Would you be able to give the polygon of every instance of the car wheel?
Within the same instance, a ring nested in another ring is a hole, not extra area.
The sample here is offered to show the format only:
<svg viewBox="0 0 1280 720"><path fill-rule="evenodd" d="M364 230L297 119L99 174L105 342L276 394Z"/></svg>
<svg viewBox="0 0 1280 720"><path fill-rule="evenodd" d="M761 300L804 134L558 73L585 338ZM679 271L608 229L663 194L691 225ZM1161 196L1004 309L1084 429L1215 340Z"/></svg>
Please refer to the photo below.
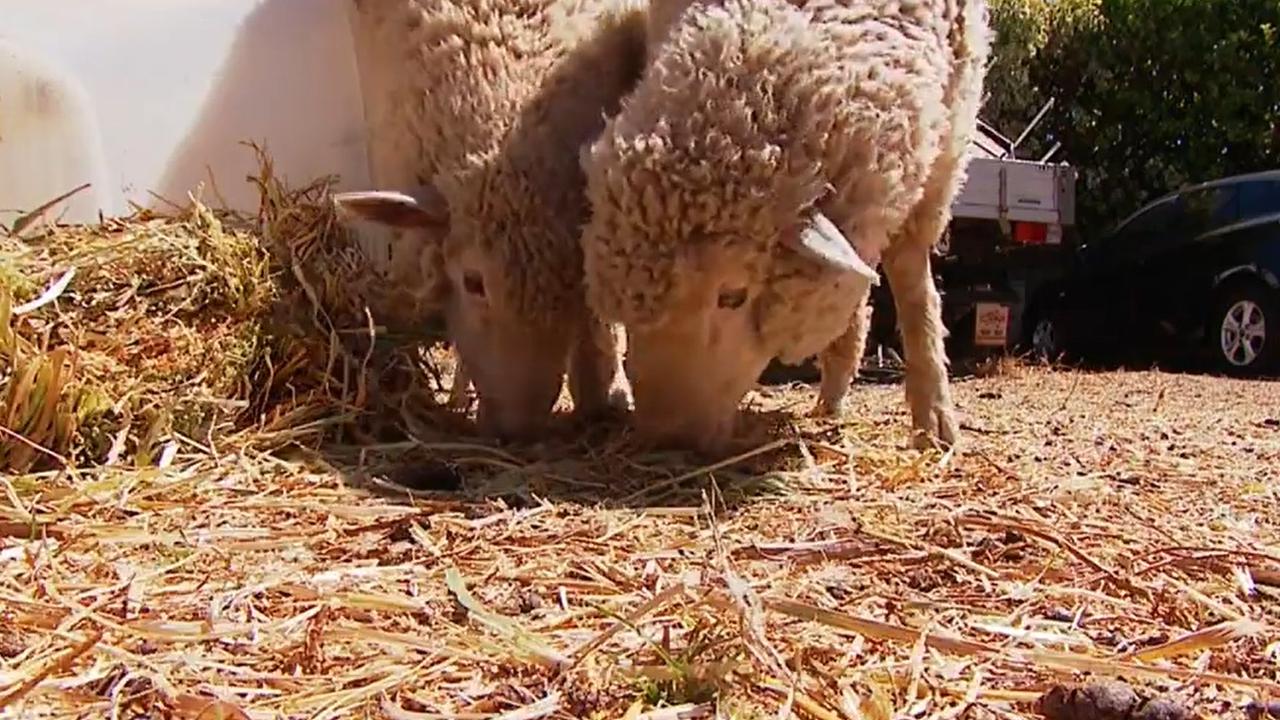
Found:
<svg viewBox="0 0 1280 720"><path fill-rule="evenodd" d="M1252 374L1274 368L1280 353L1280 306L1276 292L1258 283L1250 283L1232 285L1219 296L1211 315L1207 334L1214 349L1215 358L1222 369L1233 374Z"/></svg>
<svg viewBox="0 0 1280 720"><path fill-rule="evenodd" d="M1035 360L1052 362L1060 359L1064 352L1062 327L1054 312L1042 306L1031 310L1025 321L1024 338L1022 344L1023 348Z"/></svg>
<svg viewBox="0 0 1280 720"><path fill-rule="evenodd" d="M1030 350L1037 359L1046 360L1055 360L1062 350L1059 339L1060 331L1057 325L1051 317L1046 316L1036 319L1031 329L1031 335L1029 343Z"/></svg>

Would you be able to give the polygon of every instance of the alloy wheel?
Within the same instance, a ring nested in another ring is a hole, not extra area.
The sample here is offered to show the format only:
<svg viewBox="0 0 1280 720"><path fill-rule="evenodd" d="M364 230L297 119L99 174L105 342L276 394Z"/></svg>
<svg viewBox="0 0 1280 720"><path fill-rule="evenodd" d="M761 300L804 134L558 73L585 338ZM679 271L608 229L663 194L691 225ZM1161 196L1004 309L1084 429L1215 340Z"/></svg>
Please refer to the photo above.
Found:
<svg viewBox="0 0 1280 720"><path fill-rule="evenodd" d="M1257 303L1248 299L1241 299L1230 306L1223 317L1220 332L1220 349L1224 358L1235 367L1247 367L1253 364L1261 353L1266 341L1266 319L1262 309Z"/></svg>

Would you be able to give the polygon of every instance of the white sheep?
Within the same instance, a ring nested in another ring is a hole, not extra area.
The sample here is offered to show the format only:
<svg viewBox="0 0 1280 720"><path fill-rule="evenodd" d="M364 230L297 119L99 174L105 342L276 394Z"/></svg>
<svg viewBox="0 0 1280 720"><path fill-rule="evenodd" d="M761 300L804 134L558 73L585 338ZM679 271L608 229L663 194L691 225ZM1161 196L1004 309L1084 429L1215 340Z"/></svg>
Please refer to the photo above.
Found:
<svg viewBox="0 0 1280 720"><path fill-rule="evenodd" d="M560 392L567 368L575 411L588 417L629 400L613 332L585 307L579 232L587 212L579 150L601 132L605 120L638 79L644 62L645 13L638 0L355 0L356 45L371 140L371 167L379 191L337 194L334 200L345 220L369 221L393 231L391 281L416 287L423 312L442 312L463 373L455 378L454 401L462 400L468 375L479 397L478 422L482 430L506 437L529 437L545 423Z"/></svg>
<svg viewBox="0 0 1280 720"><path fill-rule="evenodd" d="M895 298L907 362L905 386L918 445L957 442L957 431L948 384L939 298L930 273L930 251L949 220L951 203L965 174L967 145L976 125L990 43L984 0L653 0L649 59L642 79L598 140L582 153L593 212L582 237L589 303L600 317L625 325L630 350L626 362L640 432L651 439L718 451L730 436L738 404L773 356L791 365L818 354L823 377L816 411L838 414L866 345L868 297L881 261Z"/></svg>

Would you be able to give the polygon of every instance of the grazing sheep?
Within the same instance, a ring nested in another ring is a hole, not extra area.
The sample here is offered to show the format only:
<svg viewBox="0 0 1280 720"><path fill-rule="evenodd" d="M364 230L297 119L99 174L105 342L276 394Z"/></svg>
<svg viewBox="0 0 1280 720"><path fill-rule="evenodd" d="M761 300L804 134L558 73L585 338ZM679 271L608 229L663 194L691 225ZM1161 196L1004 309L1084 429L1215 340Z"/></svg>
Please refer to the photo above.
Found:
<svg viewBox="0 0 1280 720"><path fill-rule="evenodd" d="M954 444L957 434L947 378L939 297L930 274L930 251L950 217L950 206L965 173L967 145L975 127L990 45L984 0L653 0L646 73L597 141L582 153L593 212L582 237L589 303L600 317L625 325L628 341L627 372L632 385L638 430L654 440L719 452L730 435L738 404L773 356L791 365L818 354L823 376L817 412L838 414L865 345L869 315L868 296L881 260L894 294L906 352L906 390L919 446L933 440Z"/></svg>
<svg viewBox="0 0 1280 720"><path fill-rule="evenodd" d="M441 312L465 373L452 401L464 404L467 375L477 391L480 429L504 437L529 437L545 423L560 392L566 370L576 412L589 417L629 399L613 333L585 307L579 234L587 212L579 150L594 138L642 73L646 16L637 0L354 0L357 50L370 130L372 172L381 191L341 193L333 199L347 222L370 222L392 232L390 281L415 286L423 312Z"/></svg>

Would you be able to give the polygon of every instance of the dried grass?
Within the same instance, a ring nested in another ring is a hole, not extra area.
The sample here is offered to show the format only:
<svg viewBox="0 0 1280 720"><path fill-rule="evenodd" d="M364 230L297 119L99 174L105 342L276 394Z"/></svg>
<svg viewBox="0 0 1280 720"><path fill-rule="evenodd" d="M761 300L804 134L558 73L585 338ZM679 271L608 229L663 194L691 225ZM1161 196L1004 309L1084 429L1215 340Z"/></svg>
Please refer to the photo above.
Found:
<svg viewBox="0 0 1280 720"><path fill-rule="evenodd" d="M418 386L424 371L434 370L414 342L434 339L429 325L411 334L416 301L410 294L393 292L369 267L358 243L339 228L328 200L330 178L291 191L275 176L268 156L255 146L261 164L259 217L212 210L194 197L179 213L162 215L144 210L94 226L47 225L39 236L0 238L0 380L0 416L16 444L0 444L0 469L19 471L88 463L154 465L161 440L207 449L237 430L254 427L258 444L332 440L340 429L380 432L382 423L364 422L411 399L432 408L437 395ZM43 303L14 304L47 288Z"/></svg>
<svg viewBox="0 0 1280 720"><path fill-rule="evenodd" d="M1276 385L1148 373L1085 374L1021 367L956 385L972 444L954 456L908 452L900 388L863 385L842 425L804 419L809 389L763 388L752 401L763 438L757 450L708 468L679 455L637 453L617 427L564 428L539 446L499 448L477 440L437 407L444 397L431 358L386 320L405 299L385 297L355 244L335 229L322 182L295 192L276 182L264 157L260 217L240 218L195 204L172 219L140 214L94 227L54 227L37 239L4 242L0 303L2 459L10 474L0 478L0 717L346 718L1025 718L1050 684L1108 675L1176 696L1207 717L1230 717L1280 696L1279 576L1280 396ZM40 295L74 266L76 272L56 301L18 317L10 309Z"/></svg>

